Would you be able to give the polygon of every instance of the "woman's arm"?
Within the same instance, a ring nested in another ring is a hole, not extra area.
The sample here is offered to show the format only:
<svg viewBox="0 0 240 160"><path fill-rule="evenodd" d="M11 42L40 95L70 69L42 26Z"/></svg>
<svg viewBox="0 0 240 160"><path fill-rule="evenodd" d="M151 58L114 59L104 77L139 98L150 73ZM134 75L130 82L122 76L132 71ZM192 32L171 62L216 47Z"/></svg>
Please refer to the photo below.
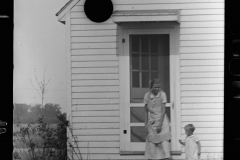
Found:
<svg viewBox="0 0 240 160"><path fill-rule="evenodd" d="M157 128L157 132L160 133L161 131L162 126L165 115L165 105L167 104L163 103L162 103L161 107L162 107L160 121L159 126Z"/></svg>
<svg viewBox="0 0 240 160"><path fill-rule="evenodd" d="M147 130L148 118L148 111L147 104L145 104L145 127Z"/></svg>

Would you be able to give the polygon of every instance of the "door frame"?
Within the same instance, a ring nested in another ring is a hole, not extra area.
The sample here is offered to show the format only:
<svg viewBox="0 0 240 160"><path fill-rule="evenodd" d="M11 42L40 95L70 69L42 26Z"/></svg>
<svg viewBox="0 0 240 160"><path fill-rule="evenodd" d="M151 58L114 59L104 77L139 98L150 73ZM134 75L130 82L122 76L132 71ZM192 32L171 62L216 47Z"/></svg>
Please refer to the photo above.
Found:
<svg viewBox="0 0 240 160"><path fill-rule="evenodd" d="M181 146L177 142L181 137L180 105L180 80L179 73L180 75L179 50L179 26L174 23L166 22L167 23L150 24L146 23L138 24L126 24L118 25L118 41L119 71L119 79L120 89L119 87L120 95L120 151L138 151L138 148L132 149L130 139L130 107L126 108L130 103L130 64L129 41L129 34L169 34L170 56L170 95L170 99L171 125L171 130L172 134L171 145L171 151L181 151ZM128 130L126 134L124 134L124 130ZM131 104L133 106L140 104ZM123 38L125 42L122 41ZM141 104L143 108L143 104L139 103Z"/></svg>

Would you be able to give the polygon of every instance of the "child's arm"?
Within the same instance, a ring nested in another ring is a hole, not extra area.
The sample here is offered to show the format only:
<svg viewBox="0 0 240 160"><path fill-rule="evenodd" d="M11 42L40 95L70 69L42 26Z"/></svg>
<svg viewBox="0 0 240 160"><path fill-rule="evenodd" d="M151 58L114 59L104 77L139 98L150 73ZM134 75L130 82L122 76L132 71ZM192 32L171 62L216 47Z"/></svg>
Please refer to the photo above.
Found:
<svg viewBox="0 0 240 160"><path fill-rule="evenodd" d="M179 143L185 146L185 142L183 142L180 138Z"/></svg>
<svg viewBox="0 0 240 160"><path fill-rule="evenodd" d="M200 141L196 141L198 148L198 156L200 156L201 152L201 146Z"/></svg>

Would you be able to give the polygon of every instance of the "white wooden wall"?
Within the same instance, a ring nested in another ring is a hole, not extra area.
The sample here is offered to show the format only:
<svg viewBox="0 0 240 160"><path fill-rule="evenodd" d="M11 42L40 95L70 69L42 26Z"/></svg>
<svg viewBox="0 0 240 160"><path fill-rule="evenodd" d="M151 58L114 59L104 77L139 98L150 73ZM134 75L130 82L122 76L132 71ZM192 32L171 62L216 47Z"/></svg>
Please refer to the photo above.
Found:
<svg viewBox="0 0 240 160"><path fill-rule="evenodd" d="M200 138L202 146L202 158L209 156L216 157L223 154L223 97L224 39L224 0L112 0L114 6L114 10L144 10L167 9L181 9L180 28L180 50L181 104L182 138L185 137L183 128L186 124L191 123L195 125L196 129L195 134ZM83 5L86 0L81 0L71 11L71 60L72 72L71 76L72 80L72 117L74 133L78 138L80 150L83 158L96 159L142 159L142 156L119 156L119 150L120 146L119 125L119 65L117 50L117 25L113 23L111 19L105 22L100 24L92 22L85 16ZM184 153L180 156L173 156L174 159L184 159Z"/></svg>

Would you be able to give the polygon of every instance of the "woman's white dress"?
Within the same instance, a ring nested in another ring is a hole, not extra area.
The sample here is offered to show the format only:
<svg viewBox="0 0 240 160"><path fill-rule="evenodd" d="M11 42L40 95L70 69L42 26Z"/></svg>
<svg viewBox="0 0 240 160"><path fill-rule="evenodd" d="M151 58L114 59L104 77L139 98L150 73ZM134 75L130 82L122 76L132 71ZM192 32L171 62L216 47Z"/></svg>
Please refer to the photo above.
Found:
<svg viewBox="0 0 240 160"><path fill-rule="evenodd" d="M165 112L165 115L162 126L161 132L157 134L156 130L158 125L159 125L161 116L162 108L162 104L166 103L167 101L166 94L162 91L161 91L155 96L149 92L146 93L144 97L144 104L148 104L149 113L148 118L148 133L149 133L146 138L145 157L148 159L161 159L170 158L170 145L169 141L171 138L169 122L169 120Z"/></svg>

